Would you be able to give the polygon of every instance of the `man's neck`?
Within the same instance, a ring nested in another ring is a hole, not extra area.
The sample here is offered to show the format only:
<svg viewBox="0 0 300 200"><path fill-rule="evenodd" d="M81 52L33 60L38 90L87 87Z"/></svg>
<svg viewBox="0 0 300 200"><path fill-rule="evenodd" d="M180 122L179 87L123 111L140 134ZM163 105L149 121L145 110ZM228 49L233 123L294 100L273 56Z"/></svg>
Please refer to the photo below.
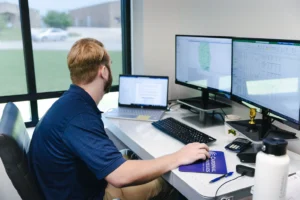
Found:
<svg viewBox="0 0 300 200"><path fill-rule="evenodd" d="M91 96L94 101L95 101L95 102L97 106L104 95L104 92L102 87L101 89L101 84L96 84L92 82L93 83L82 85L77 85L82 88Z"/></svg>

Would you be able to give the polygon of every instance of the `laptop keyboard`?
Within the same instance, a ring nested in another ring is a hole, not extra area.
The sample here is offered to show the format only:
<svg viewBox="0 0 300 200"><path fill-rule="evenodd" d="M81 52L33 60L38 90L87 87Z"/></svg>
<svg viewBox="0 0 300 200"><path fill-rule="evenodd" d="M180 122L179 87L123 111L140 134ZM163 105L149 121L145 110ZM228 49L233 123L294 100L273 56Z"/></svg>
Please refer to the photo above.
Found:
<svg viewBox="0 0 300 200"><path fill-rule="evenodd" d="M162 114L162 110L147 109L137 108L125 108L119 107L118 110L118 112L123 114L134 115L138 116L143 115L151 116L156 118L160 118L160 117Z"/></svg>

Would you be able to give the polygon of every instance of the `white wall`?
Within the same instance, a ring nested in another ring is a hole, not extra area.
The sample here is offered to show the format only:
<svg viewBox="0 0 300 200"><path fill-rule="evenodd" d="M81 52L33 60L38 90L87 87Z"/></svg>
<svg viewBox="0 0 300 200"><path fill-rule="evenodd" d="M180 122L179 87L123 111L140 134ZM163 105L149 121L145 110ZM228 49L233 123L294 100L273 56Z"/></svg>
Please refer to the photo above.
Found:
<svg viewBox="0 0 300 200"><path fill-rule="evenodd" d="M170 78L170 86L169 99L176 99L191 96L199 96L200 92L175 84L175 34L184 34L228 36L268 38L296 39L300 40L300 0L253 0L249 1L243 0L226 0L226 1L212 0L133 0L133 21L133 56L133 71L135 74L168 75ZM249 112L245 109L232 109L237 114L244 115ZM299 142L290 148L300 153L300 147ZM300 131L297 135L300 136Z"/></svg>
<svg viewBox="0 0 300 200"><path fill-rule="evenodd" d="M209 0L133 0L133 24L134 28L133 33L133 69L134 73L139 74L168 75L170 78L170 99L174 99L182 97L186 97L188 90L190 94L197 92L194 90L189 90L181 86L175 85L174 80L175 70L175 34L217 35L226 36L252 37L294 39L300 39L300 27L299 23L300 19L300 0L253 0L249 1L243 0L229 0L225 1Z"/></svg>

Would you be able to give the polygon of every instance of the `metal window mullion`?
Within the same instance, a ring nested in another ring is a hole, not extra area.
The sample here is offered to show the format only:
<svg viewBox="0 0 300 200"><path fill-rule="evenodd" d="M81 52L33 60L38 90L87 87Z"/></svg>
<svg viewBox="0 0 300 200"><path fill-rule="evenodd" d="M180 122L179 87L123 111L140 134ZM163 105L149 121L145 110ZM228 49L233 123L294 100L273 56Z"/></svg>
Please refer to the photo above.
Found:
<svg viewBox="0 0 300 200"><path fill-rule="evenodd" d="M131 66L131 0L121 0L121 24L122 30L121 28L122 34L122 55L123 73L126 74L130 74L132 73Z"/></svg>
<svg viewBox="0 0 300 200"><path fill-rule="evenodd" d="M36 95L37 91L36 86L36 81L34 65L33 53L31 35L30 17L29 9L28 0L19 0L20 14L21 29L22 35L23 47L25 66L25 71L26 75L27 85L28 94L31 95ZM39 118L38 116L37 99L33 100L30 100L31 113L32 119L31 123L37 123Z"/></svg>

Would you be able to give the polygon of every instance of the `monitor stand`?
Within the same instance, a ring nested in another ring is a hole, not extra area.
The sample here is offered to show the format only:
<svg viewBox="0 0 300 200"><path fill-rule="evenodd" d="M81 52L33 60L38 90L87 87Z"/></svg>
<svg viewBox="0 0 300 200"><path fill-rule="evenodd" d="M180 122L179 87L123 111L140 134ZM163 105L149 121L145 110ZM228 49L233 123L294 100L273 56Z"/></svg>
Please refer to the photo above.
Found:
<svg viewBox="0 0 300 200"><path fill-rule="evenodd" d="M194 116L184 117L185 120L198 126L203 127L219 125L223 125L224 123L223 119L222 118L219 114L214 113L216 109L217 110L221 108L227 108L232 107L229 105L224 103L209 99L209 93L206 91L202 91L202 96L200 97L196 97L184 99L181 99L177 100L177 102L193 109L199 111L198 116Z"/></svg>
<svg viewBox="0 0 300 200"><path fill-rule="evenodd" d="M257 142L261 141L265 138L274 137L285 139L295 139L297 138L295 133L283 130L273 125L272 125L270 116L268 116L268 111L263 109L262 115L262 119L256 119L255 122L257 124L253 125L249 124L249 120L234 121L230 121L226 123L251 140Z"/></svg>

